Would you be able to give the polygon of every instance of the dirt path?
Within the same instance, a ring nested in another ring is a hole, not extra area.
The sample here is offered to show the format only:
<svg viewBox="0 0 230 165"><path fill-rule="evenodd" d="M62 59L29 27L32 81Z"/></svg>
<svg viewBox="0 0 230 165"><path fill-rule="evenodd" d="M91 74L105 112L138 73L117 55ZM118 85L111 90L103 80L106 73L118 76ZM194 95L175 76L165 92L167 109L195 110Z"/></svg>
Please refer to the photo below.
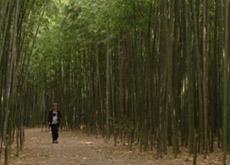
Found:
<svg viewBox="0 0 230 165"><path fill-rule="evenodd" d="M60 135L59 144L51 144L51 136L49 132L43 132L39 129L27 129L26 132L26 140L24 149L20 156L18 157L13 156L11 160L10 165L188 165L192 164L191 157L185 156L175 159L169 156L161 160L157 160L152 152L150 153L131 152L125 147L114 147L113 144L106 144L102 138L97 139L92 136L87 136L80 133L66 132L61 132ZM211 164L216 165L221 163L218 159L215 161L204 161L198 164ZM12 149L12 153L14 152Z"/></svg>

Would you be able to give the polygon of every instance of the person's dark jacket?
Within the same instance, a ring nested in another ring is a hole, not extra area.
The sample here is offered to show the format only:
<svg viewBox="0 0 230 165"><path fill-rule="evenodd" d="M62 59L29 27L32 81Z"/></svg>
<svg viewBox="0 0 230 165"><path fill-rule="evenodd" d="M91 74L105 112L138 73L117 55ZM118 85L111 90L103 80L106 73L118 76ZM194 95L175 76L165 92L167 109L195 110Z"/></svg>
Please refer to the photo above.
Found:
<svg viewBox="0 0 230 165"><path fill-rule="evenodd" d="M53 117L53 111L51 111L53 110L49 111L48 118L49 125L51 126ZM57 111L58 125L60 124L61 119L61 115L60 111Z"/></svg>

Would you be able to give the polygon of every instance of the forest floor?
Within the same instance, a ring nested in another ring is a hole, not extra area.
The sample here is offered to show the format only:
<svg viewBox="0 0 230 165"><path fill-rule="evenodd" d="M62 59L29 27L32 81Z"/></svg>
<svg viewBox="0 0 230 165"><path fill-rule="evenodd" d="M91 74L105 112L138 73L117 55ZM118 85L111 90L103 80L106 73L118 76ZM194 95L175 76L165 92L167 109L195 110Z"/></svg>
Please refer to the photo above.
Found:
<svg viewBox="0 0 230 165"><path fill-rule="evenodd" d="M26 129L26 139L24 148L19 157L15 157L15 146L12 146L11 152L11 156L10 165L77 165L188 165L192 164L192 156L186 153L178 155L178 158L175 158L170 154L162 159L157 159L156 154L152 151L147 152L133 151L129 151L127 146L114 146L112 142L107 144L101 137L96 138L92 135L88 135L81 133L78 131L75 132L61 131L60 134L59 144L51 144L51 136L50 132L45 131L41 132L41 129ZM203 159L203 155L198 157L198 165L222 165L221 161L222 157L221 153L210 154L207 159Z"/></svg>

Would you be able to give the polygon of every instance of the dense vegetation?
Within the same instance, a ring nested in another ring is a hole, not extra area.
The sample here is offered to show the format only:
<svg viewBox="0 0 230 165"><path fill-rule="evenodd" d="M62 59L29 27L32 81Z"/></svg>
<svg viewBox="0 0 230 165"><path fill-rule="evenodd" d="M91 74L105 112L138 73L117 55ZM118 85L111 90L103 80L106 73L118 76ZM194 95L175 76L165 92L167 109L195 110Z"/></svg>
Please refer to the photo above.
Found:
<svg viewBox="0 0 230 165"><path fill-rule="evenodd" d="M102 134L107 140L112 137L115 144L128 142L130 149L139 144L140 150L149 150L156 149L159 157L161 157L168 152L168 148L172 147L175 156L179 153L181 147L186 147L194 156L194 165L196 161L196 154L201 153L205 155L219 148L223 149L225 163L227 153L230 149L230 138L229 83L229 0L171 0L81 0L37 1L1 0L0 32L0 69L1 73L0 80L0 120L1 150L4 148L7 154L7 146L11 144L15 131L19 147L23 140L23 125L29 126L46 125L46 116L52 102L58 102L63 115L62 127L69 129L79 128L82 124L86 126L86 131L91 133Z"/></svg>

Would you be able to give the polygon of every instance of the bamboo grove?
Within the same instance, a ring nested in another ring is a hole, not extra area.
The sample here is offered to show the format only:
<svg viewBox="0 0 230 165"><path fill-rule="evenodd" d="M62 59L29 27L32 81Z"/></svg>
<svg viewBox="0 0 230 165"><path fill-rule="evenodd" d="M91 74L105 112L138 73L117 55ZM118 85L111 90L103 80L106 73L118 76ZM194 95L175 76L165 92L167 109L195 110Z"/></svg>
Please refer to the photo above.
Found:
<svg viewBox="0 0 230 165"><path fill-rule="evenodd" d="M4 153L4 161L6 165L8 162L8 157L11 145L16 138L17 148L17 156L22 148L24 140L24 112L28 103L25 100L27 96L24 90L26 89L28 68L30 59L31 58L33 45L35 44L36 32L37 27L35 23L37 22L35 18L39 18L36 16L44 2L40 1L28 0L24 1L16 0L0 0L0 165L1 163L1 157Z"/></svg>
<svg viewBox="0 0 230 165"><path fill-rule="evenodd" d="M46 117L52 101L58 102L59 107L63 114L62 127L68 129L75 129L84 124L86 132L102 135L108 140L113 138L115 145L127 144L130 149L137 146L142 150L157 150L158 157L162 157L172 149L176 157L185 146L193 156L195 165L197 153L206 155L215 151L219 148L223 149L225 165L227 154L230 150L230 120L229 75L229 0L115 0L65 0L45 2L28 0L23 3L19 0L9 1L1 1L1 44L0 64L1 73L0 82L1 98L0 102L1 108L1 145L10 143L9 136L13 137L15 131L19 137L21 126L47 126Z"/></svg>

